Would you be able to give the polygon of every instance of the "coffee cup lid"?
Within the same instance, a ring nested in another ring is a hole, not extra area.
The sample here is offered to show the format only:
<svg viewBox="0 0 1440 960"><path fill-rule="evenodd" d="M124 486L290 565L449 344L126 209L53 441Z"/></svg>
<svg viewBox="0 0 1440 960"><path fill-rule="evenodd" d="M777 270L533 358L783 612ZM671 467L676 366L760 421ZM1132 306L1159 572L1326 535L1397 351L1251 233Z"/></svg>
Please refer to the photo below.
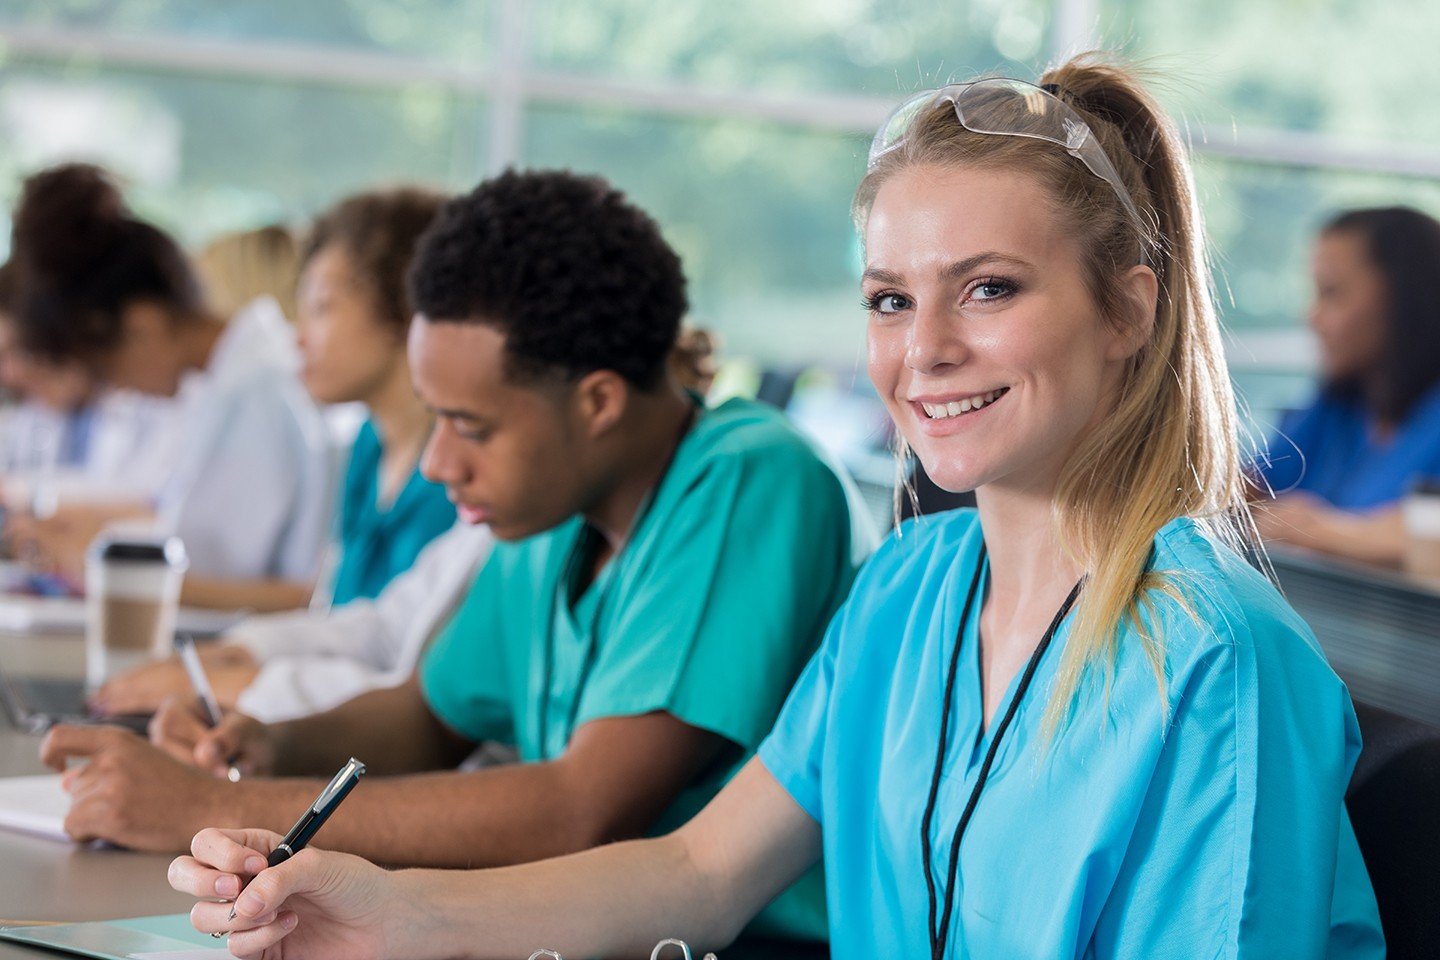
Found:
<svg viewBox="0 0 1440 960"><path fill-rule="evenodd" d="M129 535L101 534L91 543L90 552L93 557L105 562L127 562L162 563L183 569L188 567L188 558L182 540L177 537L140 537Z"/></svg>

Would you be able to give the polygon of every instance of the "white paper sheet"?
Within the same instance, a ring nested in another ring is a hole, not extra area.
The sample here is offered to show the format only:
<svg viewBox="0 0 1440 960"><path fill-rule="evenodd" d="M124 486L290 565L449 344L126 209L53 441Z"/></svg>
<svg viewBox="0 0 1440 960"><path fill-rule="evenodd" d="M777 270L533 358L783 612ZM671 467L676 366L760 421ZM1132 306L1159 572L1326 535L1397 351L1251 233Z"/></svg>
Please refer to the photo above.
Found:
<svg viewBox="0 0 1440 960"><path fill-rule="evenodd" d="M60 774L35 776L0 778L0 828L20 831L58 840L69 841L62 824L70 806L70 797L62 790Z"/></svg>
<svg viewBox="0 0 1440 960"><path fill-rule="evenodd" d="M204 949L198 948L185 950L139 953L132 953L128 955L129 960L234 960L228 949Z"/></svg>

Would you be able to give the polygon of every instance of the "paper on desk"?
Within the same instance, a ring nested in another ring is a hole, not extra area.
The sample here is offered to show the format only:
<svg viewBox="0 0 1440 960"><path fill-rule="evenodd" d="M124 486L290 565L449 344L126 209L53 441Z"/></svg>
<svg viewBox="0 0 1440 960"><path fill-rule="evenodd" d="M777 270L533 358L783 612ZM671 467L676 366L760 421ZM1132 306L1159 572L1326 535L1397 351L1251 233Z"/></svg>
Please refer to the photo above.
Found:
<svg viewBox="0 0 1440 960"><path fill-rule="evenodd" d="M194 930L186 913L112 921L63 924L53 926L0 928L0 941L11 941L98 960L232 960L228 950L215 948L215 940Z"/></svg>
<svg viewBox="0 0 1440 960"><path fill-rule="evenodd" d="M59 840L68 840L63 824L70 805L70 797L62 790L60 774L32 776L0 778L0 828L15 830Z"/></svg>

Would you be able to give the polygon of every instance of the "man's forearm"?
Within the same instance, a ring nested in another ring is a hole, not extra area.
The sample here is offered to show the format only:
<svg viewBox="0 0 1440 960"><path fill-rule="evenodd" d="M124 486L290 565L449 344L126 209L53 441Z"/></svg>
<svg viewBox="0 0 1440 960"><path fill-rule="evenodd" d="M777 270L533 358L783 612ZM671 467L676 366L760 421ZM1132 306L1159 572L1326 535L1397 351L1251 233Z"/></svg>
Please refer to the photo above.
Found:
<svg viewBox="0 0 1440 960"><path fill-rule="evenodd" d="M524 764L464 773L450 772L363 780L321 830L316 846L355 854L385 865L460 868L487 867L526 862L574 852L611 839L587 809L583 798L566 791L547 764ZM285 833L323 787L324 779L278 779L236 783L217 826L262 827Z"/></svg>
<svg viewBox="0 0 1440 960"><path fill-rule="evenodd" d="M414 679L397 687L370 691L323 713L271 726L275 747L275 774L281 776L330 776L352 755L364 761L372 774L392 775L453 768L472 749L440 724L429 711Z"/></svg>

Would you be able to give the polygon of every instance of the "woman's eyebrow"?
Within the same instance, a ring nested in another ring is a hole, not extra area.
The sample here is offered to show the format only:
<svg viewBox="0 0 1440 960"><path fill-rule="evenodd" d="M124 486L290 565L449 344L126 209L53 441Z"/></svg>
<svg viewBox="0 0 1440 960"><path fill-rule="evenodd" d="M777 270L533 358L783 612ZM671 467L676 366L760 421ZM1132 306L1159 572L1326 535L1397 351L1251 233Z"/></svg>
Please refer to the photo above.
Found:
<svg viewBox="0 0 1440 960"><path fill-rule="evenodd" d="M1032 264L1020 257L998 251L986 251L949 264L940 270L940 277L948 279L959 279L971 273L981 266L988 263L1003 263L1018 267L1031 267ZM866 268L861 281L872 281L885 284L902 285L905 279L896 272L880 267Z"/></svg>
<svg viewBox="0 0 1440 960"><path fill-rule="evenodd" d="M1032 266L1028 261L1014 255L996 251L987 251L950 264L940 271L941 276L948 279L962 279L972 273L982 265L993 263L1006 264L1017 267L1028 267Z"/></svg>

